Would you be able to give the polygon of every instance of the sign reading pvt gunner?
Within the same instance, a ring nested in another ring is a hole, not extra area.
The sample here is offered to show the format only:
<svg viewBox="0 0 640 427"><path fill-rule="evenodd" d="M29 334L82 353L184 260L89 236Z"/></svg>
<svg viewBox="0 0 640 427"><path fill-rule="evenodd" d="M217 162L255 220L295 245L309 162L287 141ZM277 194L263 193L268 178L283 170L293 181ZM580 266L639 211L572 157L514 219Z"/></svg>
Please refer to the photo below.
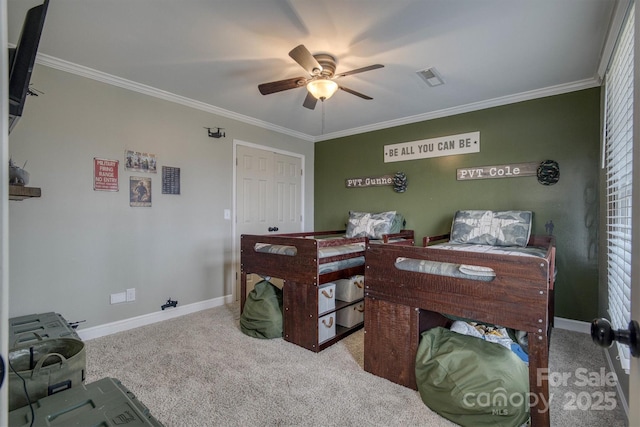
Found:
<svg viewBox="0 0 640 427"><path fill-rule="evenodd" d="M408 142L389 145L384 145L384 163L428 158L481 152L480 151L480 132L474 132L422 140Z"/></svg>
<svg viewBox="0 0 640 427"><path fill-rule="evenodd" d="M385 176L371 177L361 177L349 178L345 180L345 186L348 188L371 187L374 186L383 186L394 185L394 177L391 175L383 175Z"/></svg>

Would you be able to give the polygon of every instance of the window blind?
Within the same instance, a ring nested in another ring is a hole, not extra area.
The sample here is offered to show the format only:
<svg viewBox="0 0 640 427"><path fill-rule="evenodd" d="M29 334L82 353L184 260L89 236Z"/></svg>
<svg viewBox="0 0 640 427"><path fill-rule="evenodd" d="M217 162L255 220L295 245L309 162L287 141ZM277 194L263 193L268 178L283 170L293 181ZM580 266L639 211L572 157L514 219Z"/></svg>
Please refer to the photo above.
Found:
<svg viewBox="0 0 640 427"><path fill-rule="evenodd" d="M632 193L632 167L633 127L634 19L634 5L627 17L605 77L605 105L604 164L606 179L607 229L606 233L607 243L607 270L609 303L608 308L613 327L617 329L627 329L630 318L631 271ZM617 344L622 366L625 370L629 370L630 364L628 347Z"/></svg>

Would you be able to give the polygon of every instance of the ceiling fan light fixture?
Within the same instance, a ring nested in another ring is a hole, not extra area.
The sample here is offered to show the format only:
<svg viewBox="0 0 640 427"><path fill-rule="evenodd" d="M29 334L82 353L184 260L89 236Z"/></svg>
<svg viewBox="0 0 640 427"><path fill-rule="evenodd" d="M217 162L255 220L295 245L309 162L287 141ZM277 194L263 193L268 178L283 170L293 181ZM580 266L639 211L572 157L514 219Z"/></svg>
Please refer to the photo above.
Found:
<svg viewBox="0 0 640 427"><path fill-rule="evenodd" d="M332 80L326 79L317 79L313 80L307 84L307 90L317 99L322 100L329 99L338 89L338 84Z"/></svg>

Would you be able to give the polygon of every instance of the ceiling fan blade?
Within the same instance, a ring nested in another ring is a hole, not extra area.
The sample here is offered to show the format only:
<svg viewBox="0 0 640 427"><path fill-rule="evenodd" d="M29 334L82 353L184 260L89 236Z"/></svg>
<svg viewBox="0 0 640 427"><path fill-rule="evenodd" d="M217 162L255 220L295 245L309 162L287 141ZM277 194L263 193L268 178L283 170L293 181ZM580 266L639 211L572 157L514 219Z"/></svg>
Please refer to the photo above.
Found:
<svg viewBox="0 0 640 427"><path fill-rule="evenodd" d="M343 86L339 86L340 89L344 91L357 96L366 100L372 100L373 98L353 90L345 87Z"/></svg>
<svg viewBox="0 0 640 427"><path fill-rule="evenodd" d="M307 95L303 103L304 107L309 109L314 110L317 102L317 99L309 92L307 92Z"/></svg>
<svg viewBox="0 0 640 427"><path fill-rule="evenodd" d="M376 69L385 67L384 66L384 65L379 64L376 64L360 68L345 72L337 74L332 78L335 78L333 79L347 76Z"/></svg>
<svg viewBox="0 0 640 427"><path fill-rule="evenodd" d="M261 84L258 87L261 94L265 95L282 91L299 87L303 87L306 83L307 79L303 77L296 77L293 78L277 81L270 82Z"/></svg>
<svg viewBox="0 0 640 427"><path fill-rule="evenodd" d="M315 76L320 74L322 70L322 67L305 46L301 44L296 47L289 52L289 56L293 59L312 76Z"/></svg>

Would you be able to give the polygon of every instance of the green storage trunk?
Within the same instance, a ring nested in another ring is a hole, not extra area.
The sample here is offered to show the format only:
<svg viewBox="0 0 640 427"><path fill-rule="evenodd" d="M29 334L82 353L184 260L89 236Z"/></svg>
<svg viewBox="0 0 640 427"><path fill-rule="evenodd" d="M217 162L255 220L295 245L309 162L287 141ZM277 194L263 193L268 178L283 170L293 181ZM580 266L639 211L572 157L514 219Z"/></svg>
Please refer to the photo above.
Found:
<svg viewBox="0 0 640 427"><path fill-rule="evenodd" d="M80 340L80 338L76 332L68 323L62 315L53 312L34 314L9 318L9 339L8 341L10 349L28 343L38 341L38 336L44 339L57 338L72 338Z"/></svg>
<svg viewBox="0 0 640 427"><path fill-rule="evenodd" d="M92 383L72 388L56 394L43 398L34 403L34 427L58 426L70 427L75 426L101 426L101 427L126 425L127 427L140 426L162 426L162 424L151 415L149 409L134 396L119 380L112 378L104 378ZM9 412L9 425L13 427L29 426L31 422L31 411L28 406Z"/></svg>
<svg viewBox="0 0 640 427"><path fill-rule="evenodd" d="M69 338L40 339L34 342L21 345L13 348L9 351L8 360L10 367L8 375L8 392L9 402L8 407L9 411L28 405L29 401L34 402L38 399L81 385L85 381L86 361L86 353L84 341ZM25 388L28 394L28 400Z"/></svg>

